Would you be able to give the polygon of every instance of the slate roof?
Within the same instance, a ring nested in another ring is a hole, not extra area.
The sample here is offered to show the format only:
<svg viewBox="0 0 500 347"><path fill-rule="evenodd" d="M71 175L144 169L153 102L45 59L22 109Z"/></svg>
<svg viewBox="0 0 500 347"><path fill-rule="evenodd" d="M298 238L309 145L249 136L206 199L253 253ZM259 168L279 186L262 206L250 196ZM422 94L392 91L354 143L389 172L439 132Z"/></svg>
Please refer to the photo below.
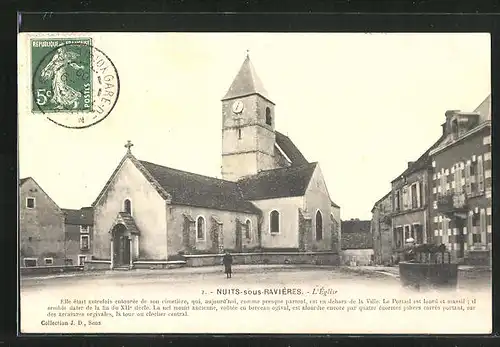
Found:
<svg viewBox="0 0 500 347"><path fill-rule="evenodd" d="M226 100L235 98L254 94L258 94L270 101L268 94L256 72L250 60L249 56L247 56L242 65L238 73L232 83L228 91L222 100Z"/></svg>
<svg viewBox="0 0 500 347"><path fill-rule="evenodd" d="M254 175L243 178L238 181L238 185L242 194L244 199L249 200L260 200L285 197L303 196L308 186L314 171L318 163L308 163L300 166L293 166L271 170L266 170Z"/></svg>
<svg viewBox="0 0 500 347"><path fill-rule="evenodd" d="M491 94L489 94L474 111L474 112L479 113L485 117L486 117L490 116L491 119Z"/></svg>
<svg viewBox="0 0 500 347"><path fill-rule="evenodd" d="M402 177L410 175L410 174L420 170L425 169L428 164L429 164L430 158L429 153L440 144L440 143L445 137L443 134L436 142L423 153L420 157L397 177L390 182L392 182L396 181Z"/></svg>
<svg viewBox="0 0 500 347"><path fill-rule="evenodd" d="M30 177L25 177L27 178L22 178L21 177L20 182L19 184L21 185L23 184L30 179L32 178Z"/></svg>
<svg viewBox="0 0 500 347"><path fill-rule="evenodd" d="M119 212L119 214L122 219L124 223L126 228L133 234L140 234L139 228L137 226L133 217L129 214L125 212Z"/></svg>
<svg viewBox="0 0 500 347"><path fill-rule="evenodd" d="M372 208L371 212L373 213L373 212L378 204L384 200L385 199L389 197L390 194L391 196L392 190L387 193L381 198L375 202Z"/></svg>
<svg viewBox="0 0 500 347"><path fill-rule="evenodd" d="M331 200L331 206L336 208L340 208L340 206L335 203Z"/></svg>
<svg viewBox="0 0 500 347"><path fill-rule="evenodd" d="M342 221L341 224L341 230L343 234L346 233L370 233L371 224L371 220L348 220L346 221Z"/></svg>
<svg viewBox="0 0 500 347"><path fill-rule="evenodd" d="M308 162L300 151L291 140L289 137L277 131L276 132L276 143L291 161L293 165L298 166L308 164Z"/></svg>
<svg viewBox="0 0 500 347"><path fill-rule="evenodd" d="M93 209L89 207L86 207L81 209L62 209L65 215L65 223L73 225L93 225Z"/></svg>
<svg viewBox="0 0 500 347"><path fill-rule="evenodd" d="M259 211L254 205L249 202L244 200L236 182L232 182L179 170L159 165L144 161L139 161L145 168L171 196L171 203L176 204L190 206L203 207L221 210L235 211L251 213L259 213Z"/></svg>

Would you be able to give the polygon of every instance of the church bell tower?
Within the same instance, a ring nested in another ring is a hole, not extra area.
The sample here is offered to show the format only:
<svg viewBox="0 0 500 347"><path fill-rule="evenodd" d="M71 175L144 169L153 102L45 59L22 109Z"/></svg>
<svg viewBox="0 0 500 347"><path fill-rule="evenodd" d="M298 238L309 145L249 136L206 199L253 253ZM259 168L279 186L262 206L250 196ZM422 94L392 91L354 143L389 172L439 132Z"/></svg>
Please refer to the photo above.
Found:
<svg viewBox="0 0 500 347"><path fill-rule="evenodd" d="M239 71L222 101L222 179L234 181L246 176L255 174L261 171L275 168L274 154L275 134L274 104L270 99L261 81L255 71L247 51L246 57Z"/></svg>

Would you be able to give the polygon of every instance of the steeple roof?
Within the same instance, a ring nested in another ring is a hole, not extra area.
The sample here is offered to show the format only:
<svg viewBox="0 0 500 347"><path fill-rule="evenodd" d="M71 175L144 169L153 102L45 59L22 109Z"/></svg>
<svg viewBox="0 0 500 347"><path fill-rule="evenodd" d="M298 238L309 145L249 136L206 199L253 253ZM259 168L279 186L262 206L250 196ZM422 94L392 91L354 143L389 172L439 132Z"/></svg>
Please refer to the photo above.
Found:
<svg viewBox="0 0 500 347"><path fill-rule="evenodd" d="M268 94L256 72L250 60L249 55L247 55L238 73L232 83L228 91L222 100L226 100L235 98L254 94L258 94L270 101Z"/></svg>

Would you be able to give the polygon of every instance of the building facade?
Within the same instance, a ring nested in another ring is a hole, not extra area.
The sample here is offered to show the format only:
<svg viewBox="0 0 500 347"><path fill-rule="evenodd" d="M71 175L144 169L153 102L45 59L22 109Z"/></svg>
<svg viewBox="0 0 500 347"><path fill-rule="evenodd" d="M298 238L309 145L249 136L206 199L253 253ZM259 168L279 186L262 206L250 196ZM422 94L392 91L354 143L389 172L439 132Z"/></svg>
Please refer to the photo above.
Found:
<svg viewBox="0 0 500 347"><path fill-rule="evenodd" d="M371 221L367 220L351 219L352 220L342 221L341 224L342 234L341 238L342 246L342 254L341 258L344 265L357 266L369 265L373 264L374 253L373 244L373 237L371 231Z"/></svg>
<svg viewBox="0 0 500 347"><path fill-rule="evenodd" d="M378 265L388 265L392 263L392 258L393 236L391 216L393 212L392 203L392 190L374 204L374 205L371 211L372 215L371 226L371 232L373 240L374 263Z"/></svg>
<svg viewBox="0 0 500 347"><path fill-rule="evenodd" d="M432 205L430 211L433 224L433 234L434 242L438 244L444 244L456 260L472 263L489 263L491 258L492 229L491 212L491 185L492 181L491 168L491 96L488 96L474 112L448 111L445 116L446 120L442 126L444 139L430 153L433 168Z"/></svg>
<svg viewBox="0 0 500 347"><path fill-rule="evenodd" d="M274 106L247 56L228 92L222 100L222 180L171 168L136 158L131 151L131 143L126 144L127 152L92 205L94 212L92 254L94 259L109 261L111 267L132 267L135 261L166 261L181 254L217 254L226 249L236 253L265 251L322 252L340 253L340 209L332 201L318 163L308 161L288 137L275 130Z"/></svg>
<svg viewBox="0 0 500 347"><path fill-rule="evenodd" d="M431 223L429 210L432 184L432 165L429 154L432 149L435 148L441 139L441 138L435 143L414 162L408 162L408 167L404 172L391 182L392 206L393 210L392 214L393 246L393 250L398 251L403 250L408 240L412 239L417 244L423 244L432 242Z"/></svg>
<svg viewBox="0 0 500 347"><path fill-rule="evenodd" d="M65 264L82 266L86 260L90 260L92 252L91 253L93 229L93 209L90 207L86 207L78 210L72 209L62 209L65 215Z"/></svg>
<svg viewBox="0 0 500 347"><path fill-rule="evenodd" d="M19 210L20 222L19 226L20 266L23 267L65 265L65 237L64 214L59 207L32 177L20 179L20 191Z"/></svg>

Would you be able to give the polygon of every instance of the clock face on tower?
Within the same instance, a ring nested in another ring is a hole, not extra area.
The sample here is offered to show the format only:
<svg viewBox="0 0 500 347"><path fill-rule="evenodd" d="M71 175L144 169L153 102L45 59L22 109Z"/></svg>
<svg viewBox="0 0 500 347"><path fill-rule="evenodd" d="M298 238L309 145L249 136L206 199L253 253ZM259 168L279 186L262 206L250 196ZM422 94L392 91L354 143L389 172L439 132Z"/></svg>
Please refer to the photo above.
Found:
<svg viewBox="0 0 500 347"><path fill-rule="evenodd" d="M235 114L239 114L243 111L244 107L244 105L242 101L240 100L236 101L235 101L232 106L232 110Z"/></svg>

